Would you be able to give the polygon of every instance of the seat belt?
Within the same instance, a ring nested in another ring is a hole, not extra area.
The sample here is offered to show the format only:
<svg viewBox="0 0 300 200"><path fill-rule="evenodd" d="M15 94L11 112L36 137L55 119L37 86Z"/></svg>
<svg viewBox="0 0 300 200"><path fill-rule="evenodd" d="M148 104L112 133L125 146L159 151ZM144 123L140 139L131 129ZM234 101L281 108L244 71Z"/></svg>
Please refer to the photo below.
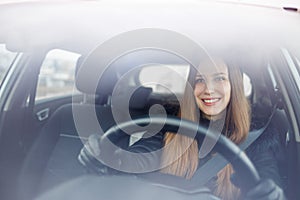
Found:
<svg viewBox="0 0 300 200"><path fill-rule="evenodd" d="M216 174L224 168L229 162L219 154L209 160L197 170L196 171L191 180L192 182L195 181L200 186L205 184L211 179L216 176ZM247 139L242 143L239 146L240 149L244 151L264 132L269 125L276 111L276 106L275 106L265 126L257 130L249 132ZM197 179L198 180L193 180L193 179Z"/></svg>
<svg viewBox="0 0 300 200"><path fill-rule="evenodd" d="M228 161L219 154L215 155L199 168L197 169L192 178L188 180L180 178L179 177L167 174L153 172L140 175L138 176L152 181L153 183L162 187L166 187L178 191L183 191L192 194L201 192L201 186L204 186L210 180L229 163ZM276 111L276 106L275 106L266 124L260 129L249 132L247 139L239 145L240 149L244 151L264 132L269 125Z"/></svg>
<svg viewBox="0 0 300 200"><path fill-rule="evenodd" d="M199 168L197 169L192 178L188 180L183 178L167 174L153 172L139 175L139 177L144 178L151 181L152 183L161 187L165 187L171 189L191 194L202 192L204 185L210 180L215 177L217 173L225 167L229 162L219 154L215 155ZM269 124L269 120L265 126L257 130L250 132L247 138L239 147L243 150L247 149L265 130Z"/></svg>

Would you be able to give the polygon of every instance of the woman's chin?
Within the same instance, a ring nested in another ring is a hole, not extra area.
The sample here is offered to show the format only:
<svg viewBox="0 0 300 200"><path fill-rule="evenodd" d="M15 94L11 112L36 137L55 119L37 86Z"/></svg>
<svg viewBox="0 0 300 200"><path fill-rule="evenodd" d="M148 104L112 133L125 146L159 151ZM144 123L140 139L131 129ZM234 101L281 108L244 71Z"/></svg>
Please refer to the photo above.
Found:
<svg viewBox="0 0 300 200"><path fill-rule="evenodd" d="M212 111L203 112L203 116L208 119L213 120L222 119L220 118L225 117L224 112L222 111L217 112L216 110Z"/></svg>

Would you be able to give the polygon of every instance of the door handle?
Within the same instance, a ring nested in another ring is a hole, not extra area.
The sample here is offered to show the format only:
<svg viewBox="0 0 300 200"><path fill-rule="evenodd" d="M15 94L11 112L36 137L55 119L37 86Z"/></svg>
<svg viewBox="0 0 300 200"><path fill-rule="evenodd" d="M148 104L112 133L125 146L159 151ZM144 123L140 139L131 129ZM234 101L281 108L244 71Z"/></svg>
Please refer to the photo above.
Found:
<svg viewBox="0 0 300 200"><path fill-rule="evenodd" d="M37 112L36 114L39 121L42 121L48 118L49 117L49 113L50 109L48 108L46 108L42 110Z"/></svg>

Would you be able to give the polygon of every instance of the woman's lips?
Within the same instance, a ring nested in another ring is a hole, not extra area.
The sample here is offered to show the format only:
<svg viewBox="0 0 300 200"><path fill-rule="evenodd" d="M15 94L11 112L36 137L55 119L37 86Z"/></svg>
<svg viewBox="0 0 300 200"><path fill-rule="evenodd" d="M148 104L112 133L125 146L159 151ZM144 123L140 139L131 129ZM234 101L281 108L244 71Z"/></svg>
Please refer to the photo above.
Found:
<svg viewBox="0 0 300 200"><path fill-rule="evenodd" d="M202 98L204 99L200 99L203 101L204 105L208 106L212 106L219 102L221 98Z"/></svg>

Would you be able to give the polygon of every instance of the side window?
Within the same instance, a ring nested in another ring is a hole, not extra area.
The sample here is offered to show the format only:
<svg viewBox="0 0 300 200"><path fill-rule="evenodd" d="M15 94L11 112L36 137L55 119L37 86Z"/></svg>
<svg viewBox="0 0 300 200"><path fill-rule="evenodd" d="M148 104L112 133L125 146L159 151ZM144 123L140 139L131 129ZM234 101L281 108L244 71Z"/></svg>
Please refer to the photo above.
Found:
<svg viewBox="0 0 300 200"><path fill-rule="evenodd" d="M75 89L74 84L75 70L77 61L80 56L80 54L58 49L55 49L48 52L42 65L41 68L38 81L36 98L37 100L42 99L56 97L69 95L73 93Z"/></svg>
<svg viewBox="0 0 300 200"><path fill-rule="evenodd" d="M139 75L139 80L141 84L149 87L152 87L153 91L153 93L162 94L166 94L174 92L176 94L183 94L188 76L189 70L189 65L173 65L175 64L167 66L156 65L144 67L141 71Z"/></svg>
<svg viewBox="0 0 300 200"><path fill-rule="evenodd" d="M10 51L6 49L6 45L4 44L0 44L0 85L2 85L3 80L9 68L13 62L17 54L18 53L10 52Z"/></svg>

